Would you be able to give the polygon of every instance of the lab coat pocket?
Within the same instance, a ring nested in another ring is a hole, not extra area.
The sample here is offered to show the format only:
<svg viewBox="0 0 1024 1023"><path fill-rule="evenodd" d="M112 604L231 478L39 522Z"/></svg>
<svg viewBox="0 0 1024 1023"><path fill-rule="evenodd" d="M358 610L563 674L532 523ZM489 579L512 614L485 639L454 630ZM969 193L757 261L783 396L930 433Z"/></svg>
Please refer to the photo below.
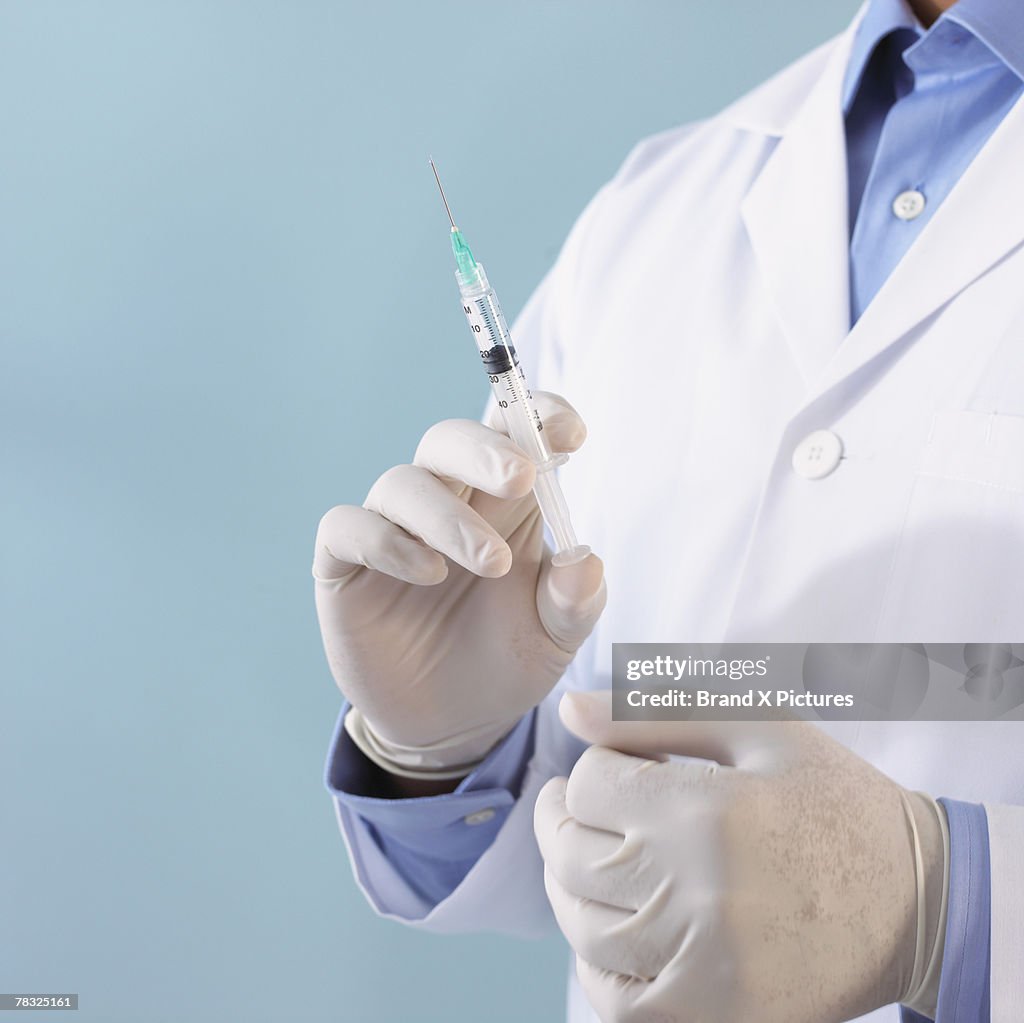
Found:
<svg viewBox="0 0 1024 1023"><path fill-rule="evenodd" d="M917 466L901 532L893 556L877 627L877 640L900 642L1017 642L1024 633L1024 417L964 410L937 413Z"/></svg>

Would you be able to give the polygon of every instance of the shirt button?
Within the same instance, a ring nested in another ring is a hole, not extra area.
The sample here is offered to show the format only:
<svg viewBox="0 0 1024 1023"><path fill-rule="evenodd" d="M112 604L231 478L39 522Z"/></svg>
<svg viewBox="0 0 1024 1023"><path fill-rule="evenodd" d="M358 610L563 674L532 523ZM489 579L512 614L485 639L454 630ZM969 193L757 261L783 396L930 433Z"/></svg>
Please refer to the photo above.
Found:
<svg viewBox="0 0 1024 1023"><path fill-rule="evenodd" d="M795 473L806 479L819 479L828 475L838 466L843 450L842 442L837 435L827 430L819 430L810 434L799 443L793 452L792 463Z"/></svg>
<svg viewBox="0 0 1024 1023"><path fill-rule="evenodd" d="M893 201L892 208L894 215L904 221L909 221L917 218L924 210L926 203L925 197L919 190L907 190L899 194Z"/></svg>
<svg viewBox="0 0 1024 1023"><path fill-rule="evenodd" d="M492 808L488 808L472 813L464 817L464 823L470 826L474 826L488 822L495 816L495 810Z"/></svg>

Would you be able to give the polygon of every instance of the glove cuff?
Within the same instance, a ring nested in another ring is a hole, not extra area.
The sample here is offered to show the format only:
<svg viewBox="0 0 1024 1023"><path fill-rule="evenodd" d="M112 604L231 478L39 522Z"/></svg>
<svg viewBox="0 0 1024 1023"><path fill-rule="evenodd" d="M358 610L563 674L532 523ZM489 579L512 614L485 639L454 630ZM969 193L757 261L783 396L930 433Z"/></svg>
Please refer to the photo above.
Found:
<svg viewBox="0 0 1024 1023"><path fill-rule="evenodd" d="M405 778L424 780L452 780L466 776L477 768L490 751L508 732L512 726L508 724L482 726L426 746L406 746L384 738L372 726L356 707L351 707L344 720L345 730L353 742L367 758L387 772Z"/></svg>
<svg viewBox="0 0 1024 1023"><path fill-rule="evenodd" d="M945 812L938 802L924 793L901 793L908 822L913 836L917 890L918 920L917 943L914 966L906 995L899 1002L930 1019L935 1016L942 967L947 914L950 865L950 834ZM941 853L935 848L932 857L937 867L940 854L942 878L940 891L932 893L932 908L928 913L928 878L922 852L921 834L926 828L934 835L936 831L941 838ZM928 950L928 919L935 921ZM936 817L937 826L926 818L932 814Z"/></svg>

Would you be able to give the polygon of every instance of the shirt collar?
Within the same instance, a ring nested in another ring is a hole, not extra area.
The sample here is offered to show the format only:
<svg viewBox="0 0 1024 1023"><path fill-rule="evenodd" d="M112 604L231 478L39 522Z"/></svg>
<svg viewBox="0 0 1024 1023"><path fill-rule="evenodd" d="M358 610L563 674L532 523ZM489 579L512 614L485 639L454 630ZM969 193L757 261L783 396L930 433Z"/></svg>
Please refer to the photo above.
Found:
<svg viewBox="0 0 1024 1023"><path fill-rule="evenodd" d="M1024 19L1020 15L1017 0L958 0L935 24L943 20L955 22L982 42L1017 76L1024 80ZM863 18L857 27L843 84L843 109L848 110L857 91L867 63L878 42L889 33L906 28L921 36L927 33L905 0L870 0Z"/></svg>
<svg viewBox="0 0 1024 1023"><path fill-rule="evenodd" d="M1019 3L1014 0L959 0L943 17L960 25L969 31L984 44L1012 71L1024 81L1024 21Z"/></svg>
<svg viewBox="0 0 1024 1023"><path fill-rule="evenodd" d="M842 94L844 110L848 110L858 89L868 61L876 46L884 36L899 29L909 29L920 35L924 29L905 0L870 0L864 15L856 30L845 75Z"/></svg>

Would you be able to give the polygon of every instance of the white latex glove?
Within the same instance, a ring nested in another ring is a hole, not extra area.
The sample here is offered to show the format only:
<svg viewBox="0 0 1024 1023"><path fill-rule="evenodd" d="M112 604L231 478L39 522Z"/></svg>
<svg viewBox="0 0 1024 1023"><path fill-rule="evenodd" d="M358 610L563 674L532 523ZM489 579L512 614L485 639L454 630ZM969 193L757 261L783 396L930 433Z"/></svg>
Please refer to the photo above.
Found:
<svg viewBox="0 0 1024 1023"><path fill-rule="evenodd" d="M533 464L503 433L472 420L448 420L429 428L419 444L412 464L390 468L373 485L363 507L337 506L324 515L318 530L313 568L317 609L326 653L335 680L355 709L346 719L347 730L368 756L393 773L418 778L454 778L468 772L515 723L551 691L604 608L603 565L595 555L571 566L553 568L543 541L543 522L531 490L535 476ZM587 431L574 409L559 396L538 392L534 395L552 450L569 453L581 446Z"/></svg>
<svg viewBox="0 0 1024 1023"><path fill-rule="evenodd" d="M591 743L568 778L554 778L540 791L534 827L544 860L547 892L560 927L576 952L580 982L603 1023L736 1023L837 1023L899 1000L932 1011L941 965L946 864L943 810L930 798L905 790L819 729L805 722L611 722L610 693L569 693L559 708L568 729ZM699 761L641 759L622 750L703 758Z"/></svg>

